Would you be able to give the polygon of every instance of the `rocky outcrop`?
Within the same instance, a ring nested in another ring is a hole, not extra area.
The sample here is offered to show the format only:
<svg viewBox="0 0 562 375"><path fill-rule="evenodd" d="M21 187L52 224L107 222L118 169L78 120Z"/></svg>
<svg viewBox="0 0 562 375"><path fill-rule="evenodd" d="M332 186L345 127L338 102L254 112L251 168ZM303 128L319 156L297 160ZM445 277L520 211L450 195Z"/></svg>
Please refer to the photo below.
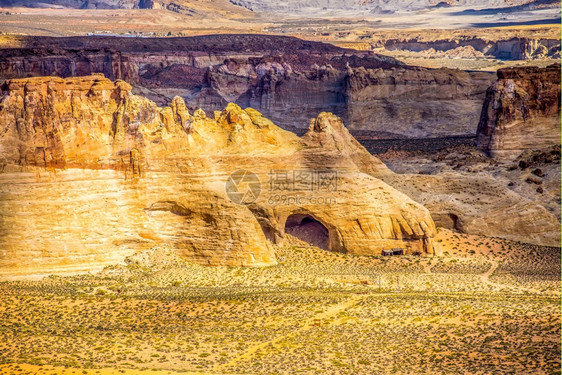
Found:
<svg viewBox="0 0 562 375"><path fill-rule="evenodd" d="M425 206L431 213L437 226L454 230L463 233L504 238L509 240L546 246L560 246L560 223L557 217L547 210L541 202L533 201L511 190L505 183L485 173L475 175L468 173L447 172L434 175L412 174L396 174L381 176L383 180Z"/></svg>
<svg viewBox="0 0 562 375"><path fill-rule="evenodd" d="M499 69L498 74L498 80L488 89L483 107L477 132L477 147L491 156L498 158L514 158L525 150L532 149L539 149L560 143L560 65L553 65L546 68L538 68L532 67Z"/></svg>
<svg viewBox="0 0 562 375"><path fill-rule="evenodd" d="M232 103L212 118L200 110L190 114L181 98L174 98L170 106L161 108L148 99L131 94L131 87L123 81L112 82L101 75L65 79L50 77L8 80L4 85L0 108L0 196L0 275L5 276L93 270L118 261L134 252L166 244L186 259L200 264L246 266L275 265L275 244L284 242L286 229L314 221L325 230L327 250L360 254L380 254L385 248L400 247L410 254L434 254L433 239L435 228L428 210L371 175L390 173L386 167L358 144L335 114L324 113L311 122L306 135L302 138L280 129L254 109L244 110Z"/></svg>
<svg viewBox="0 0 562 375"><path fill-rule="evenodd" d="M97 72L102 73L109 79L121 79L131 84L136 92L162 105L168 105L175 95L183 97L190 111L200 108L210 113L218 107L234 102L243 107L255 108L283 128L303 134L310 118L323 111L329 111L343 118L353 132L370 131L372 136L382 138L421 137L434 137L446 135L474 134L474 126L487 89L494 76L490 73L472 73L441 69L435 70L409 67L391 58L369 52L349 50L322 43L305 41L294 38L257 35L222 35L201 37L152 39L146 38L14 38L14 48L4 49L0 58L0 79L53 75L64 77L86 75Z"/></svg>
<svg viewBox="0 0 562 375"><path fill-rule="evenodd" d="M560 39L521 37L516 37L493 40L477 37L451 38L427 41L416 38L406 39L396 39L390 38L373 41L371 44L374 48L384 48L389 51L398 50L418 52L426 51L433 56L437 56L453 58L490 57L505 60L524 60L537 59L549 57L560 58Z"/></svg>

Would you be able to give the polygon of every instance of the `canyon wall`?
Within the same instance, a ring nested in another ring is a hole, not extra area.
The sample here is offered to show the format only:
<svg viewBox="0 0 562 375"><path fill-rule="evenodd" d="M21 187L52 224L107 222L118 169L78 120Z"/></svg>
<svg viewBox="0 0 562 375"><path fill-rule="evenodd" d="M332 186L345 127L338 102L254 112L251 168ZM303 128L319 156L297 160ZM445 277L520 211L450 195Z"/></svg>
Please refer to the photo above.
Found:
<svg viewBox="0 0 562 375"><path fill-rule="evenodd" d="M345 80L346 118L352 131L388 133L387 137L412 138L425 138L466 134L474 134L475 125L478 121L482 100L482 89L489 81L489 73L468 72L446 69L431 70L422 68L384 70L380 69L366 69L362 67L357 69L350 69Z"/></svg>
<svg viewBox="0 0 562 375"><path fill-rule="evenodd" d="M110 79L121 79L133 85L135 93L141 94L161 105L168 105L174 96L181 96L190 110L201 108L210 113L218 107L223 107L229 102L256 108L280 126L301 134L305 131L308 120L322 111L329 111L340 116L356 135L366 131L371 137L388 138L428 137L474 134L479 112L487 88L492 82L493 74L442 69L437 70L409 67L392 58L372 53L339 48L332 45L286 37L251 35L222 35L201 37L156 39L99 37L91 38L15 38L7 42L12 48L3 48L0 58L0 79L53 75L64 77L87 75L98 72Z"/></svg>
<svg viewBox="0 0 562 375"><path fill-rule="evenodd" d="M560 144L560 101L561 97L560 84L560 65L553 65L546 68L511 68L498 70L498 80L488 89L477 131L477 147L491 156L498 158L515 158L524 151L530 149L540 149L553 145Z"/></svg>
<svg viewBox="0 0 562 375"><path fill-rule="evenodd" d="M477 37L449 38L439 40L425 41L414 38L409 39L403 38L396 39L390 38L382 39L371 43L372 48L384 48L389 51L396 50L400 50L418 52L429 50L442 51L452 51L456 49L470 47L473 52L480 53L482 57L486 56L504 60L525 60L549 57L556 58L560 58L560 49L561 43L559 38L544 38L514 37L506 39L499 37L495 40Z"/></svg>

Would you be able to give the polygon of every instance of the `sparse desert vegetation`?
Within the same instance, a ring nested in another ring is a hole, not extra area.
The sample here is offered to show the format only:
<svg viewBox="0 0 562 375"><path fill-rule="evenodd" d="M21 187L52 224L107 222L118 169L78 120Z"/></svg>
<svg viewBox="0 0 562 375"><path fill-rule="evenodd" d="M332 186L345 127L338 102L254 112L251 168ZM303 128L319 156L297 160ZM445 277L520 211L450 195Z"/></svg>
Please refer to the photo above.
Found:
<svg viewBox="0 0 562 375"><path fill-rule="evenodd" d="M352 374L392 373L534 373L558 373L560 369L560 249L522 244L504 240L464 235L439 228L436 241L444 252L442 257L397 256L393 257L355 256L324 251L295 239L275 248L280 265L265 268L208 267L188 263L167 248L157 248L129 257L124 265L108 267L99 274L67 277L49 277L39 281L7 281L0 284L0 369L6 373L27 374L87 373L135 373L142 370L148 373L285 373Z"/></svg>
<svg viewBox="0 0 562 375"><path fill-rule="evenodd" d="M0 0L0 296L0 375L338 374L559 374L561 370L560 133L560 6L553 0L274 1L270 0Z"/></svg>

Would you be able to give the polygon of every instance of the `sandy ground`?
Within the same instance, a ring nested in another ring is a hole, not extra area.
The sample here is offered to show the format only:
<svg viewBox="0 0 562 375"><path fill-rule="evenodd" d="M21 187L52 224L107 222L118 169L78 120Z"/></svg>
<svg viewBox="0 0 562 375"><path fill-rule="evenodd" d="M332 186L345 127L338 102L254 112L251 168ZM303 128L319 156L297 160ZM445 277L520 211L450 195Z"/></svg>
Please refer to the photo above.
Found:
<svg viewBox="0 0 562 375"><path fill-rule="evenodd" d="M332 253L310 246L296 239L276 248L280 266L254 269L221 267L211 268L187 263L165 247L129 257L127 265L110 267L98 275L46 278L40 281L0 282L0 369L9 374L73 374L149 373L164 374L177 372L219 374L267 373L354 374L389 373L553 373L560 370L560 249L527 245L503 240L461 234L440 228L435 242L443 251L443 257L369 257Z"/></svg>

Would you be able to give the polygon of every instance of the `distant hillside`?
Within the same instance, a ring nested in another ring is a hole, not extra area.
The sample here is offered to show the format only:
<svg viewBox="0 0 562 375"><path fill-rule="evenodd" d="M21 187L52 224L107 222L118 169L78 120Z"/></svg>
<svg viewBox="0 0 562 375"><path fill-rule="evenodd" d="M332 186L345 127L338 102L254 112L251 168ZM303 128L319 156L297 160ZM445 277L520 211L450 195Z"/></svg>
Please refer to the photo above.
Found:
<svg viewBox="0 0 562 375"><path fill-rule="evenodd" d="M276 0L230 0L231 3L238 5L257 12L272 12L302 14L310 12L327 11L344 11L349 10L375 14L380 13L392 13L407 10L419 10L437 7L469 7L477 9L500 8L507 8L536 3L539 4L548 3L555 7L556 3L550 0L391 0L286 0L281 2Z"/></svg>
<svg viewBox="0 0 562 375"><path fill-rule="evenodd" d="M165 9L179 13L193 15L211 12L219 14L232 13L250 13L245 9L232 4L227 0L0 0L0 7L21 7L44 8L61 8L84 9Z"/></svg>
<svg viewBox="0 0 562 375"><path fill-rule="evenodd" d="M16 6L23 7L46 8L52 7L57 8L95 9L134 9L151 8L152 0L0 0L0 5L6 7Z"/></svg>
<svg viewBox="0 0 562 375"><path fill-rule="evenodd" d="M0 6L5 7L19 6L28 7L45 7L89 9L166 9L180 13L197 13L202 10L216 9L217 12L234 11L241 7L254 12L272 12L286 14L309 16L324 12L349 11L362 13L379 14L417 10L439 7L470 7L479 11L488 9L496 11L512 7L516 10L528 10L529 8L516 8L527 5L541 7L547 6L552 7L560 6L558 2L553 0L287 0L283 1L273 0L0 0Z"/></svg>

